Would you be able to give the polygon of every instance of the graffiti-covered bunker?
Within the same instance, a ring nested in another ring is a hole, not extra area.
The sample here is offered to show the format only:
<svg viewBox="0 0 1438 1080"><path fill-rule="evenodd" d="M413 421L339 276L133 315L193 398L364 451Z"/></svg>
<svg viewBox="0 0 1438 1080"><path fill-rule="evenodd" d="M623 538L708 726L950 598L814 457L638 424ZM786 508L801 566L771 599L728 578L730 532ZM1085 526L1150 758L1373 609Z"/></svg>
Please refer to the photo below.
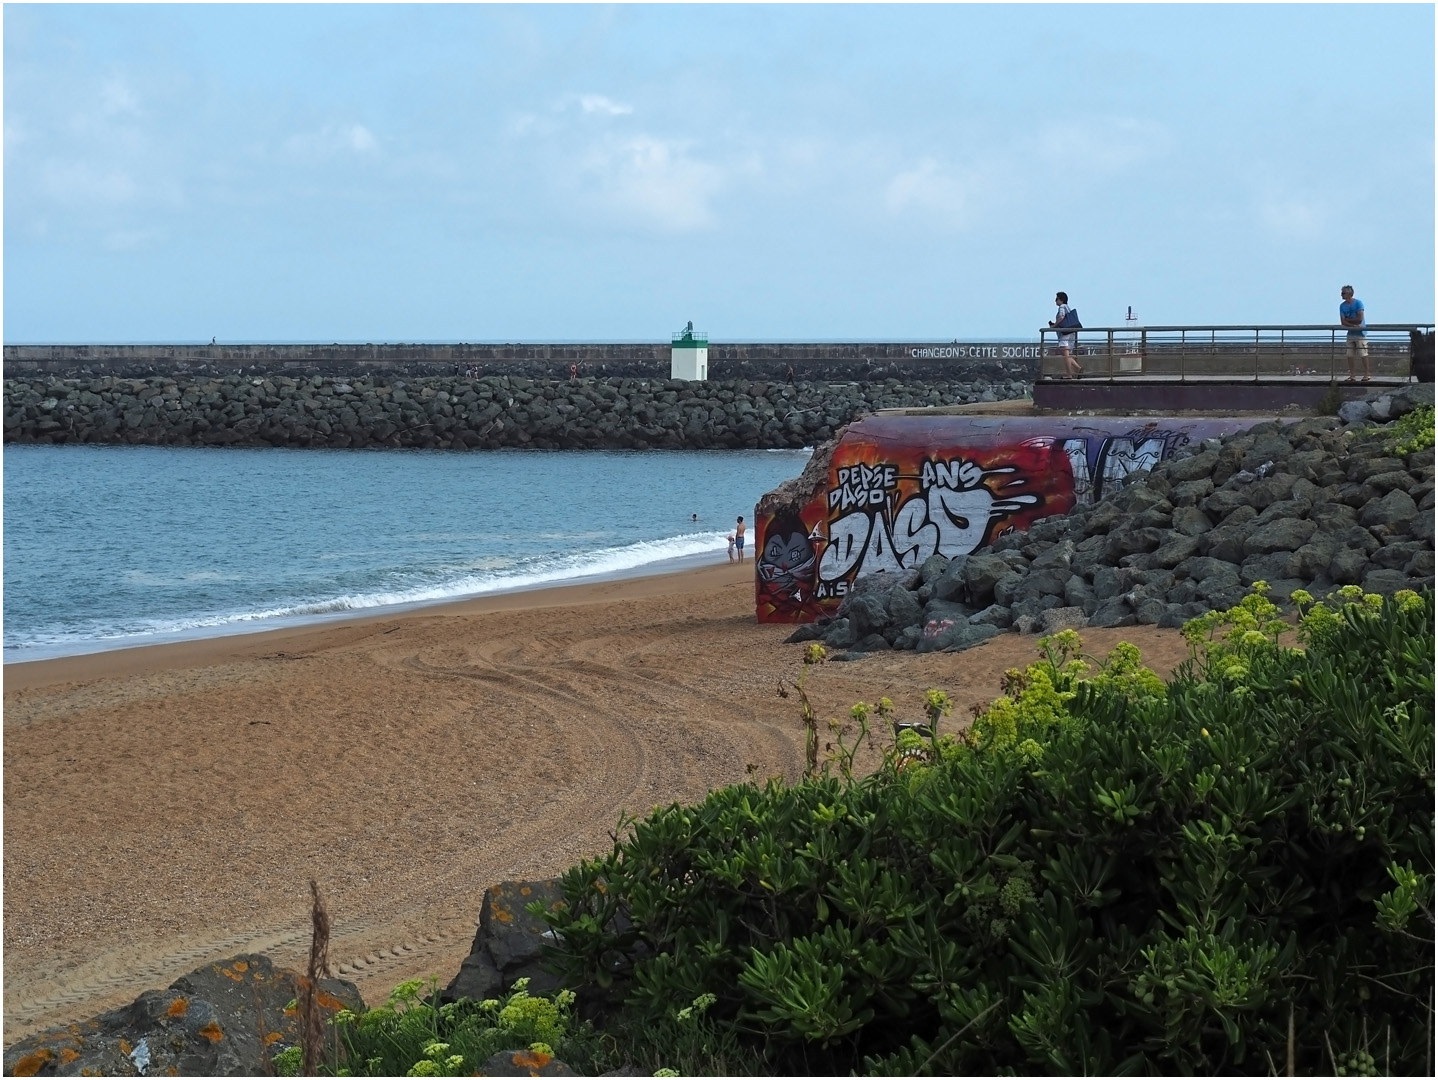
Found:
<svg viewBox="0 0 1438 1080"><path fill-rule="evenodd" d="M1248 429L1263 417L1169 418L1031 417L899 413L871 415L851 424L835 441L817 450L801 475L762 497L756 509L756 609L759 622L807 622L834 611L857 577L883 570L915 568L935 552L950 557L971 552L1012 530L1023 531L1041 517L1065 513L1077 503L1094 501L1130 472L1148 469L1189 443Z"/></svg>

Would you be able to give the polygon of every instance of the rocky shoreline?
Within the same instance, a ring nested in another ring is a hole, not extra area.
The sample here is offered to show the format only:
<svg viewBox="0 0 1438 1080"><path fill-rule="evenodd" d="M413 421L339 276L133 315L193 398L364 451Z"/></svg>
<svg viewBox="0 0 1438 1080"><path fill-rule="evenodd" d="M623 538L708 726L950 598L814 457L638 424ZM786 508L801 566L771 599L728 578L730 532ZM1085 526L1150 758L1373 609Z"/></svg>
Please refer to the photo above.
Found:
<svg viewBox="0 0 1438 1080"><path fill-rule="evenodd" d="M950 559L936 554L915 570L877 573L861 579L833 616L799 628L788 641L821 640L844 660L890 649L962 651L1006 630L1048 633L1064 628L1113 627L1141 624L1175 627L1211 610L1232 608L1260 580L1269 584L1272 599L1285 602L1298 588L1320 596L1347 584L1381 595L1434 585L1434 448L1399 455L1392 450L1392 420L1435 400L1430 383L1379 396L1345 409L1351 424L1338 417L1262 423L1239 435L1187 447L1149 472L1134 473L1110 496L1002 537L988 548Z"/></svg>
<svg viewBox="0 0 1438 1080"><path fill-rule="evenodd" d="M220 378L182 376L6 379L4 386L4 443L30 444L84 443L186 446L473 449L637 449L798 448L821 442L859 415L883 408L916 407L1021 399L1029 393L1029 383L999 375L965 380L834 382L690 381L622 378L535 379L507 375L429 377L417 379L256 376L231 375Z"/></svg>

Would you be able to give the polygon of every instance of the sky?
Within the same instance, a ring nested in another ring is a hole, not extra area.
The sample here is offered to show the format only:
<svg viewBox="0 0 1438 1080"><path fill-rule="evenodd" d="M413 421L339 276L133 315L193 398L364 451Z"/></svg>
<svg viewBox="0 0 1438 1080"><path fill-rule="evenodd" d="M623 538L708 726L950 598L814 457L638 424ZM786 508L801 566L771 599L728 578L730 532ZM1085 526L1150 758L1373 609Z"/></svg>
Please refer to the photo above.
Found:
<svg viewBox="0 0 1438 1080"><path fill-rule="evenodd" d="M1433 5L944 5L5 5L3 11L3 341L8 342L662 342L690 319L714 341L933 341L1036 338L1062 288L1089 327L1121 324L1128 306L1146 324L1336 323L1339 286L1352 282L1375 323L1434 319L1434 9Z"/></svg>

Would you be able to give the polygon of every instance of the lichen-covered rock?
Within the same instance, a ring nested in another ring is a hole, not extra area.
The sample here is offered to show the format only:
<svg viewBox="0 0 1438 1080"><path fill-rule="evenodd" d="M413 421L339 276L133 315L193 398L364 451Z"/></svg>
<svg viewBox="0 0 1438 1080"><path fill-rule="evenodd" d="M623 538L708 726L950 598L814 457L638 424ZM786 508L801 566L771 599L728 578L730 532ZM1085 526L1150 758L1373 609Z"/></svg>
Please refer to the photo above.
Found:
<svg viewBox="0 0 1438 1080"><path fill-rule="evenodd" d="M124 1075L243 1076L272 1074L272 1058L286 1047L298 1045L300 1034L299 1010L293 1005L305 984L303 975L275 967L266 955L248 954L209 964L175 981L166 991L148 990L129 1005L87 1020L21 1039L4 1052L5 1075L36 1076ZM344 1008L360 1014L366 1006L352 982L323 978L316 990L316 1004L328 1017Z"/></svg>
<svg viewBox="0 0 1438 1080"><path fill-rule="evenodd" d="M477 931L469 954L462 963L460 970L442 993L443 1000L452 1001L464 998L483 1000L509 988L520 977L529 977L531 993L544 993L560 988L559 980L541 965L541 951L549 931L543 919L527 911L528 904L538 902L552 910L565 903L558 879L532 881L507 881L487 888L481 902Z"/></svg>
<svg viewBox="0 0 1438 1080"><path fill-rule="evenodd" d="M473 1075L499 1077L527 1077L572 1076L579 1075L553 1055L532 1049L499 1052L484 1061Z"/></svg>

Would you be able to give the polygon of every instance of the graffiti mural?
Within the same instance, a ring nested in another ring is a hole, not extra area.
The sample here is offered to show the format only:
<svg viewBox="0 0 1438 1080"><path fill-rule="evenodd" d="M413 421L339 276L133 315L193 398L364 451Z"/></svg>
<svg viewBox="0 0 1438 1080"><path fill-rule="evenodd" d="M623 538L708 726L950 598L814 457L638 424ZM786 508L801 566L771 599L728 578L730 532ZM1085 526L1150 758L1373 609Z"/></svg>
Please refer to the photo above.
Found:
<svg viewBox="0 0 1438 1080"><path fill-rule="evenodd" d="M833 450L824 485L794 501L767 495L756 511L756 609L760 622L806 622L833 611L859 577L880 571L916 568L935 553L951 557L972 552L1007 532L1025 530L1036 520L1097 499L1131 473L1149 469L1191 441L1250 427L1260 418L1108 422L1071 418L881 415L855 422Z"/></svg>

